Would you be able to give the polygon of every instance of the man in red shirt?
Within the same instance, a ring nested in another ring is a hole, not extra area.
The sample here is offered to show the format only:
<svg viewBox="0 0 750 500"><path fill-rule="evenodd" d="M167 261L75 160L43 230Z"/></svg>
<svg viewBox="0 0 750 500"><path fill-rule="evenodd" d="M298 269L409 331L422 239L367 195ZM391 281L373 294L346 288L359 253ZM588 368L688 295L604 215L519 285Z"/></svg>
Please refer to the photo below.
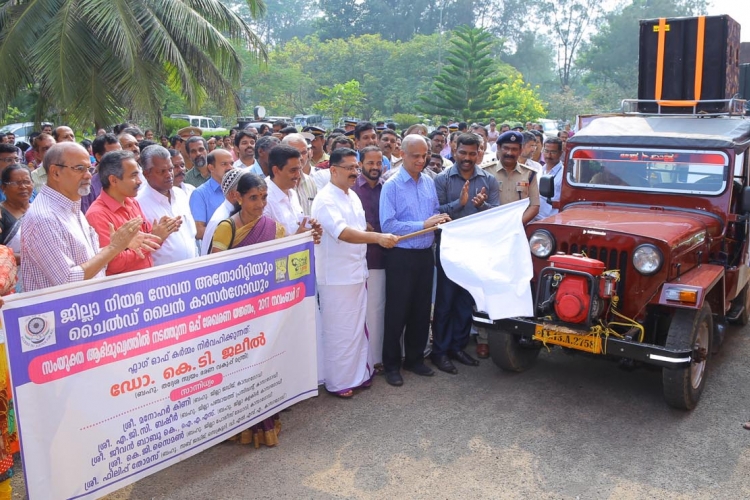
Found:
<svg viewBox="0 0 750 500"><path fill-rule="evenodd" d="M98 234L100 247L106 247L109 243L111 233L128 221L140 217L143 221L140 229L143 233L152 234L149 239L151 250L159 249L159 242L163 241L171 232L170 221L164 218L154 226L145 217L135 197L141 184L140 170L133 152L123 150L106 153L97 165L102 188L100 195L91 205L86 213L86 219ZM143 252L140 247L130 246L120 253L107 265L106 272L107 276L153 267L153 260L150 252Z"/></svg>

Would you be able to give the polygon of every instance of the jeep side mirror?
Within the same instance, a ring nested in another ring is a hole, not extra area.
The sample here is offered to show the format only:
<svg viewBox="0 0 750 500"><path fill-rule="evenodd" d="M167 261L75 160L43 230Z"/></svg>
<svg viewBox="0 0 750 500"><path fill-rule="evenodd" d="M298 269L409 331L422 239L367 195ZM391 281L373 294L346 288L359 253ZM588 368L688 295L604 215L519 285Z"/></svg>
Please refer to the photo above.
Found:
<svg viewBox="0 0 750 500"><path fill-rule="evenodd" d="M745 186L742 191L741 206L740 205L741 213L745 214L750 213L750 186Z"/></svg>
<svg viewBox="0 0 750 500"><path fill-rule="evenodd" d="M540 178L539 185L539 192L541 197L545 197L547 200L547 202L551 204L551 198L553 198L555 194L554 189L554 176L549 175L545 175Z"/></svg>

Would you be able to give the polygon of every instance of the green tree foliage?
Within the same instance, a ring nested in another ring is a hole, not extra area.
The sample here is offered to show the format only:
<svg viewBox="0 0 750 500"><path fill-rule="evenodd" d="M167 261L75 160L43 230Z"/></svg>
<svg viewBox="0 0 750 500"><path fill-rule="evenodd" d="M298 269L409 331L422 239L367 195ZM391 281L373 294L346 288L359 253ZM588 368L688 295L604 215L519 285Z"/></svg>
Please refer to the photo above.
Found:
<svg viewBox="0 0 750 500"><path fill-rule="evenodd" d="M497 41L487 30L463 26L454 30L445 65L435 80L434 87L429 95L421 97L422 104L419 109L429 114L460 117L465 120L486 117L493 104L490 92L491 86L502 82L502 77L498 74L499 64L491 55Z"/></svg>
<svg viewBox="0 0 750 500"><path fill-rule="evenodd" d="M696 15L705 12L706 4L705 0L635 0L605 15L598 31L582 49L577 65L588 72L585 80L591 87L600 108L609 109L616 107L621 99L637 97L639 20L662 17L674 17Z"/></svg>
<svg viewBox="0 0 750 500"><path fill-rule="evenodd" d="M0 104L4 107L23 89L33 86L38 87L37 121L52 107L57 108L67 123L81 125L114 123L133 111L158 112L165 91L164 83L184 96L192 109L198 109L206 97L222 103L229 111L239 109L240 100L236 90L241 70L240 57L228 38L240 39L257 54L265 54L262 45L247 23L217 0L188 1L178 0L32 0L28 1L0 0L0 65L4 70L0 82ZM263 0L248 0L251 12L256 15L263 11Z"/></svg>
<svg viewBox="0 0 750 500"><path fill-rule="evenodd" d="M530 84L525 82L520 74L517 74L512 77L508 78L505 82L491 86L491 93L494 98L494 105L490 114L499 117L504 121L519 121L524 122L528 120L535 120L546 116L546 107L544 102L540 98L536 90Z"/></svg>
<svg viewBox="0 0 750 500"><path fill-rule="evenodd" d="M544 0L540 5L546 22L552 29L553 36L557 43L557 64L559 81L561 90L571 86L576 68L574 64L577 53L583 43L589 27L596 23L601 13L601 2L597 0L569 0L563 4L552 0Z"/></svg>
<svg viewBox="0 0 750 500"><path fill-rule="evenodd" d="M526 30L517 34L515 44L515 51L502 55L502 60L515 68L522 74L525 81L543 88L547 88L554 84L554 91L559 89L559 84L555 85L557 78L555 71L555 50L549 38L531 30Z"/></svg>
<svg viewBox="0 0 750 500"><path fill-rule="evenodd" d="M341 119L348 116L355 116L360 113L366 98L365 94L360 89L359 81L351 80L342 84L336 84L330 87L325 86L318 89L318 93L322 95L323 99L317 102L313 107L314 110L332 117L335 124Z"/></svg>
<svg viewBox="0 0 750 500"><path fill-rule="evenodd" d="M419 34L431 34L443 30L449 30L464 24L473 25L475 20L474 0L414 0L410 1L396 0L369 0L365 2L354 0L319 0L319 6L322 14L317 20L315 33L321 40L325 40L370 34L378 34L384 39L394 41L407 41Z"/></svg>

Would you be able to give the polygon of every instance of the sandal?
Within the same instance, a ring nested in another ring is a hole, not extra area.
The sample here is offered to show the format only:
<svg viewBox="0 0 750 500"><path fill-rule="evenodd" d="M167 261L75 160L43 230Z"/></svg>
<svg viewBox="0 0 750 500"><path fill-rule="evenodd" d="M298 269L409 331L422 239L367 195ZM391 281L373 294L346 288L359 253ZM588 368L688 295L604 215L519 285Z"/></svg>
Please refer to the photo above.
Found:
<svg viewBox="0 0 750 500"><path fill-rule="evenodd" d="M743 429L748 430L750 430L750 421L743 423L742 425Z"/></svg>
<svg viewBox="0 0 750 500"><path fill-rule="evenodd" d="M331 393L332 394L340 398L347 399L351 398L354 396L354 392L352 389L348 389L348 390Z"/></svg>

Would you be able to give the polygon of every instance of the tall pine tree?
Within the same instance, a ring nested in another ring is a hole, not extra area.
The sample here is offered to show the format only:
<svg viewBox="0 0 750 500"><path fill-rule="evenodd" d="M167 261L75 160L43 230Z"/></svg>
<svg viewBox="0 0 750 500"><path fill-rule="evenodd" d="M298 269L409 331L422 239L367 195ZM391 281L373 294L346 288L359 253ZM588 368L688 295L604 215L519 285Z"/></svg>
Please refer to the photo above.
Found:
<svg viewBox="0 0 750 500"><path fill-rule="evenodd" d="M502 82L505 78L498 73L499 65L492 55L492 50L496 42L492 34L483 29L466 26L460 26L453 31L450 41L450 46L447 51L446 62L436 79L429 95L420 97L421 103L419 110L424 113L468 120L486 117L495 106L489 89L494 85Z"/></svg>

